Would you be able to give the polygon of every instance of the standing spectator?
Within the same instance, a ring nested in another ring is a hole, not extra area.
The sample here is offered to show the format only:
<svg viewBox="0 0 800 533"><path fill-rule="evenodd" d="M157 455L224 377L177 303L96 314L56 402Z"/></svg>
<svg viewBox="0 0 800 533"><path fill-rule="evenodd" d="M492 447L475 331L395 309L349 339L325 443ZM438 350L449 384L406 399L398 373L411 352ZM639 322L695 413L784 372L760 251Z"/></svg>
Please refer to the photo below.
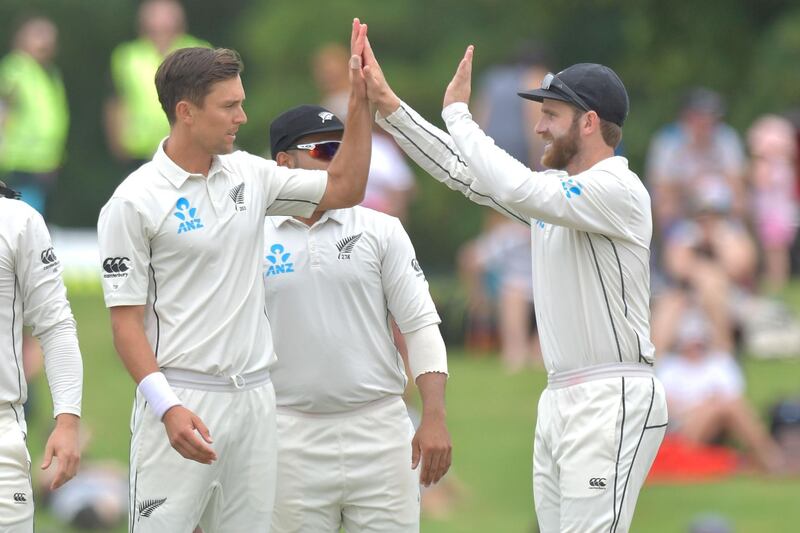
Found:
<svg viewBox="0 0 800 533"><path fill-rule="evenodd" d="M538 122L541 112L538 106L525 105L523 99L512 99L507 96L539 85L548 71L547 54L535 44L527 42L520 45L512 60L507 63L490 67L480 82L476 102L476 121L497 145L516 159L538 170L544 169L540 161L544 151L545 142L535 132L534 126Z"/></svg>
<svg viewBox="0 0 800 533"><path fill-rule="evenodd" d="M139 39L117 45L111 56L111 72L115 95L106 103L106 133L111 150L117 158L130 164L132 170L151 158L161 140L169 134L169 125L159 103L154 80L158 66L169 53L180 48L199 46L209 47L208 43L186 34L184 10L178 0L145 0L138 10Z"/></svg>
<svg viewBox="0 0 800 533"><path fill-rule="evenodd" d="M745 155L741 141L735 130L722 121L724 114L724 103L721 96L709 89L695 88L687 93L677 122L666 126L656 133L650 145L647 161L647 178L653 197L654 216L656 224L662 235L667 235L677 222L687 217L686 207L690 200L706 189L727 189L732 201L732 216L743 216L746 204L744 196L743 179L745 167Z"/></svg>
<svg viewBox="0 0 800 533"><path fill-rule="evenodd" d="M0 61L0 177L22 194L22 198L45 217L48 194L55 183L58 171L63 161L69 123L69 114L66 96L61 77L53 62L58 46L58 30L51 20L37 16L24 22L15 33L12 51Z"/></svg>
<svg viewBox="0 0 800 533"><path fill-rule="evenodd" d="M758 239L764 254L765 279L768 291L773 295L780 293L788 280L790 271L789 249L796 235L798 210L795 188L797 146L795 142L795 127L787 120L775 115L765 115L758 119L750 128L747 134L747 142L751 157L749 177L752 192L753 212Z"/></svg>

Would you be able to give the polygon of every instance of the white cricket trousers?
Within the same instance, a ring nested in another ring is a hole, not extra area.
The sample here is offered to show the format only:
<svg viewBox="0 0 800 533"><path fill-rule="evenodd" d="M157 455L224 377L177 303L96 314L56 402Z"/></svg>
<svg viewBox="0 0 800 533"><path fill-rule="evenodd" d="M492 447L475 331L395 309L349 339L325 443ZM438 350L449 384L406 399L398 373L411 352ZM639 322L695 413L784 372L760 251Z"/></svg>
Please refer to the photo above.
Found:
<svg viewBox="0 0 800 533"><path fill-rule="evenodd" d="M278 490L272 525L273 533L338 533L341 526L349 533L417 533L419 529L420 498L419 469L411 470L411 446L414 430L402 398L393 396L343 414L316 415L278 408Z"/></svg>
<svg viewBox="0 0 800 533"><path fill-rule="evenodd" d="M668 417L664 389L648 366L630 364L593 367L551 380L539 400L533 456L533 483L536 512L541 533L621 533L629 531L638 495L664 436Z"/></svg>
<svg viewBox="0 0 800 533"><path fill-rule="evenodd" d="M131 424L132 430L130 465L129 533L191 533L198 524L205 533L246 533L269 532L275 494L276 456L275 397L273 385L268 381L255 387L227 390L199 390L194 384L176 381L165 371L174 391L186 407L199 416L209 429L218 459L209 466L184 458L171 446L163 424L148 407L144 398L137 393Z"/></svg>
<svg viewBox="0 0 800 533"><path fill-rule="evenodd" d="M0 404L0 533L33 533L34 502L30 473L30 456L26 446L26 428L22 405Z"/></svg>

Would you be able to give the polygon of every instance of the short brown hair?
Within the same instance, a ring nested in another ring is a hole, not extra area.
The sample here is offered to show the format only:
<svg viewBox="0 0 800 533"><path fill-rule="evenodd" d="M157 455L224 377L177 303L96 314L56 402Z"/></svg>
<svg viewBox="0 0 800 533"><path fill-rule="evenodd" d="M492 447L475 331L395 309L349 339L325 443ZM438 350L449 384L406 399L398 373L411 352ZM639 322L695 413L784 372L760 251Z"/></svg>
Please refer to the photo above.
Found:
<svg viewBox="0 0 800 533"><path fill-rule="evenodd" d="M616 149L620 142L622 137L622 128L618 125L612 122L600 118L600 126L602 137L605 143L612 148Z"/></svg>
<svg viewBox="0 0 800 533"><path fill-rule="evenodd" d="M236 51L224 48L214 49L196 47L178 49L168 55L160 65L155 77L155 81L159 100L171 125L176 122L176 105L182 100L187 100L198 106L202 106L205 97L214 83L237 77L243 70L243 65L240 57Z"/></svg>

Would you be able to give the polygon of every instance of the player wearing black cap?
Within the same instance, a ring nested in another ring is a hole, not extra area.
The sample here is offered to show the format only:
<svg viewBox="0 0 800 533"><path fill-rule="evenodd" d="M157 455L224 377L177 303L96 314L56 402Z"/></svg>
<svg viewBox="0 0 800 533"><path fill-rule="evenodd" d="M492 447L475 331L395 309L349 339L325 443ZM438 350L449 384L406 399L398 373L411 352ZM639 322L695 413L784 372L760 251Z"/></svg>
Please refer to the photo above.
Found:
<svg viewBox="0 0 800 533"><path fill-rule="evenodd" d="M469 47L445 93L443 114L449 135L428 123L399 99L386 82L367 41L365 48L365 72L369 98L377 104L380 124L392 134L404 150L438 180L472 200L531 226L535 309L549 385L539 401L534 451L534 497L541 532L620 532L629 530L637 496L663 437L668 415L663 389L653 374L654 347L649 338L649 249L652 231L650 198L638 176L629 169L627 160L614 154L629 107L627 92L618 76L604 65L581 63L545 77L541 87L519 95L542 103L542 116L535 129L547 143L542 163L553 170L534 172L496 146L473 120L468 109L473 48Z"/></svg>

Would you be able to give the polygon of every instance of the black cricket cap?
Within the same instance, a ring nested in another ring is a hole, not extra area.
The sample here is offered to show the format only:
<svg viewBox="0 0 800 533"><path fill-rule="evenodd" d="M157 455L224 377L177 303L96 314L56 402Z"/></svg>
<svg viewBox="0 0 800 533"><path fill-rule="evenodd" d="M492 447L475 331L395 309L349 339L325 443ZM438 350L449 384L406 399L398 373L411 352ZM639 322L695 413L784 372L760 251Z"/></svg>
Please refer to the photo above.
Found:
<svg viewBox="0 0 800 533"><path fill-rule="evenodd" d="M563 101L582 109L586 107L596 112L600 118L616 124L621 127L626 119L629 109L629 98L623 83L617 74L611 69L603 65L592 63L580 63L571 66L558 73L547 89L540 88L518 93L521 97L539 102L546 98ZM582 105L569 91L570 90L585 102L586 106ZM558 86L562 84L567 87L566 91Z"/></svg>
<svg viewBox="0 0 800 533"><path fill-rule="evenodd" d="M313 105L300 105L286 111L274 119L270 125L270 147L272 156L276 157L277 153L289 149L299 139L310 134L325 132L339 132L344 130L344 124L331 112L321 106Z"/></svg>

